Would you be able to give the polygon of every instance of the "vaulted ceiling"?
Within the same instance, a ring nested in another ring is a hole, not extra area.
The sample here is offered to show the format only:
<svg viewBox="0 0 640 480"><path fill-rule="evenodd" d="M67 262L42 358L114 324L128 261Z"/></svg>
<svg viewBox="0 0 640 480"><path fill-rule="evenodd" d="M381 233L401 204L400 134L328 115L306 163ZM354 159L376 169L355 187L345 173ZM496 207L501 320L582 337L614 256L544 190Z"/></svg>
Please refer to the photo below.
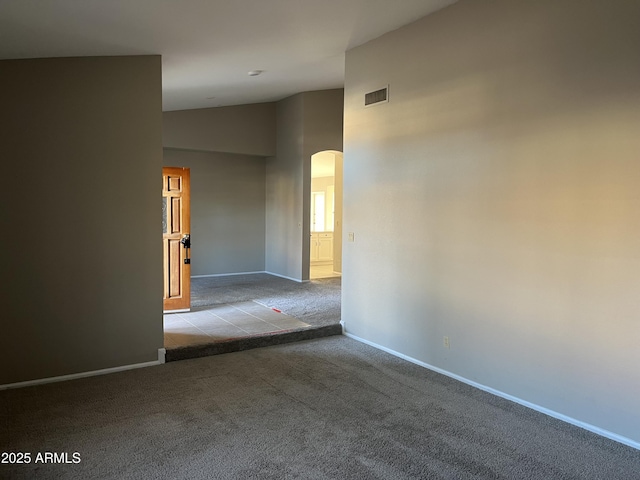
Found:
<svg viewBox="0 0 640 480"><path fill-rule="evenodd" d="M342 87L344 80L344 55L345 51L402 26L455 2L457 0L49 0L1 0L0 5L0 59L57 57L161 54L163 58L163 110L177 110L275 101L299 92ZM259 76L249 76L248 71L263 70Z"/></svg>

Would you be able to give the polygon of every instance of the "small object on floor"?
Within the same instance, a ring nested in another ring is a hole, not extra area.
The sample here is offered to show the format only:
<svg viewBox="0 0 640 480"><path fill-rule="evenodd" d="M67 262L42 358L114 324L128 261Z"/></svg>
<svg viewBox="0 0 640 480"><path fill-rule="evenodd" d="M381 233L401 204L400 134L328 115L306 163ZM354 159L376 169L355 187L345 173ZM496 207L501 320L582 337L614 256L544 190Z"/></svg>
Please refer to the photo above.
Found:
<svg viewBox="0 0 640 480"><path fill-rule="evenodd" d="M278 313L282 313L281 310L280 310L276 308L272 307L272 310Z"/></svg>

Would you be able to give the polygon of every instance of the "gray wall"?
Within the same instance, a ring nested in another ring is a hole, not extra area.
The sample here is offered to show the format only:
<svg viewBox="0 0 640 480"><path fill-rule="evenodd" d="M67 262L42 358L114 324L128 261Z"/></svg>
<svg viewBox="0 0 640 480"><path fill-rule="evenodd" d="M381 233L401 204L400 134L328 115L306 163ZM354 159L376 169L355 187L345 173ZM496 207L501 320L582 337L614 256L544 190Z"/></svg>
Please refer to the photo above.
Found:
<svg viewBox="0 0 640 480"><path fill-rule="evenodd" d="M161 215L159 205L162 158L161 61L159 56L107 57L0 61L0 91L5 92L0 113L0 156L5 161L4 202L0 212L2 225L0 282L3 286L0 385L15 382L157 360L159 348L163 347L162 312Z"/></svg>
<svg viewBox="0 0 640 480"><path fill-rule="evenodd" d="M336 150L342 152L343 146L343 125L344 89L334 89L319 91L307 92L303 93L303 141L302 150L303 172L303 231L302 256L303 260L302 267L302 279L309 280L310 236L310 219L311 175L311 157L316 153L326 150Z"/></svg>
<svg viewBox="0 0 640 480"><path fill-rule="evenodd" d="M325 150L342 150L342 135L343 89L336 89L302 93L277 102L277 155L267 159L266 206L266 246L265 265L268 272L299 280L309 280L309 262L310 230L308 211L310 207L311 157L314 153Z"/></svg>
<svg viewBox="0 0 640 480"><path fill-rule="evenodd" d="M302 260L303 206L302 194L303 190L303 95L299 94L277 102L277 155L266 159L266 224L265 265L266 271L293 279L301 280L303 264Z"/></svg>
<svg viewBox="0 0 640 480"><path fill-rule="evenodd" d="M355 243L343 243L343 317L348 332L421 361L575 419L639 442L640 340L640 160L640 6L639 2L527 1L501 0L480 2L462 1L433 15L352 50L346 55L344 187L345 231L355 232ZM363 109L364 93L390 84L390 103ZM443 348L443 336L450 336L451 348Z"/></svg>
<svg viewBox="0 0 640 480"><path fill-rule="evenodd" d="M201 152L164 149L164 166L178 166L191 168L191 220L192 248L192 275L204 275L264 271L265 265L265 160L261 157L213 152Z"/></svg>
<svg viewBox="0 0 640 480"><path fill-rule="evenodd" d="M334 229L334 254L333 269L337 272L342 272L342 258L343 238L344 234L343 227L343 154L335 155L335 203L334 210L335 216Z"/></svg>
<svg viewBox="0 0 640 480"><path fill-rule="evenodd" d="M319 151L331 149L342 151L342 127L343 89L301 93L278 102L194 110L167 112L163 114L164 126L163 145L173 151L188 150L235 153L266 157L265 184L265 203L262 209L265 220L264 240L261 251L264 267L268 272L298 280L309 279L309 218L305 212L309 212L311 155ZM231 247L238 235L230 233L224 241L226 252L241 251L244 258L212 260L219 255L214 251L200 252L207 263L198 268L194 262L193 274L235 273L246 270L247 266L257 264L259 252L247 257L248 249L254 246L245 241L242 246ZM229 170L219 170L215 181L222 185L235 182L235 173L230 165ZM224 230L224 218L220 215L206 237L213 238L214 232ZM233 223L227 231L237 231L239 223L232 215L226 219ZM196 174L192 174L192 182L197 181ZM195 222L193 228L198 228Z"/></svg>
<svg viewBox="0 0 640 480"><path fill-rule="evenodd" d="M163 146L171 148L224 152L263 156L271 156L276 154L276 103L263 103L236 106L166 112L163 115Z"/></svg>

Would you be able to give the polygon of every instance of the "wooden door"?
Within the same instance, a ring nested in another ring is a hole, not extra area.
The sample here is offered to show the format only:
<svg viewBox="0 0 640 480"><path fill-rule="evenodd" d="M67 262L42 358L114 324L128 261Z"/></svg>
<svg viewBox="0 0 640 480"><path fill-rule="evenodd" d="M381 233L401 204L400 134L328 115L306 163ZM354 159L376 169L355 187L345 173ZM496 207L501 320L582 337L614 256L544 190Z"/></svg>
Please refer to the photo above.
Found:
<svg viewBox="0 0 640 480"><path fill-rule="evenodd" d="M188 168L176 167L163 167L163 245L164 287L163 307L164 311L177 310L188 310L190 306L190 247L190 205L190 172Z"/></svg>

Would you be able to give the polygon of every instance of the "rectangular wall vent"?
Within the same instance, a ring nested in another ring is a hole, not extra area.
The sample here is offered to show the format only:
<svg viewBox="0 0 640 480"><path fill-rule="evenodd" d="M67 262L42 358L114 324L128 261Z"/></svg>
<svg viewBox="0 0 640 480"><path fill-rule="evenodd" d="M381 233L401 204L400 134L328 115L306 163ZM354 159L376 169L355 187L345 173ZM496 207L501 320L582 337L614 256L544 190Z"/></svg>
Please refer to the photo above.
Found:
<svg viewBox="0 0 640 480"><path fill-rule="evenodd" d="M371 92L365 94L365 106L370 106L381 103L386 103L389 101L388 92L388 86L384 87L384 88Z"/></svg>

